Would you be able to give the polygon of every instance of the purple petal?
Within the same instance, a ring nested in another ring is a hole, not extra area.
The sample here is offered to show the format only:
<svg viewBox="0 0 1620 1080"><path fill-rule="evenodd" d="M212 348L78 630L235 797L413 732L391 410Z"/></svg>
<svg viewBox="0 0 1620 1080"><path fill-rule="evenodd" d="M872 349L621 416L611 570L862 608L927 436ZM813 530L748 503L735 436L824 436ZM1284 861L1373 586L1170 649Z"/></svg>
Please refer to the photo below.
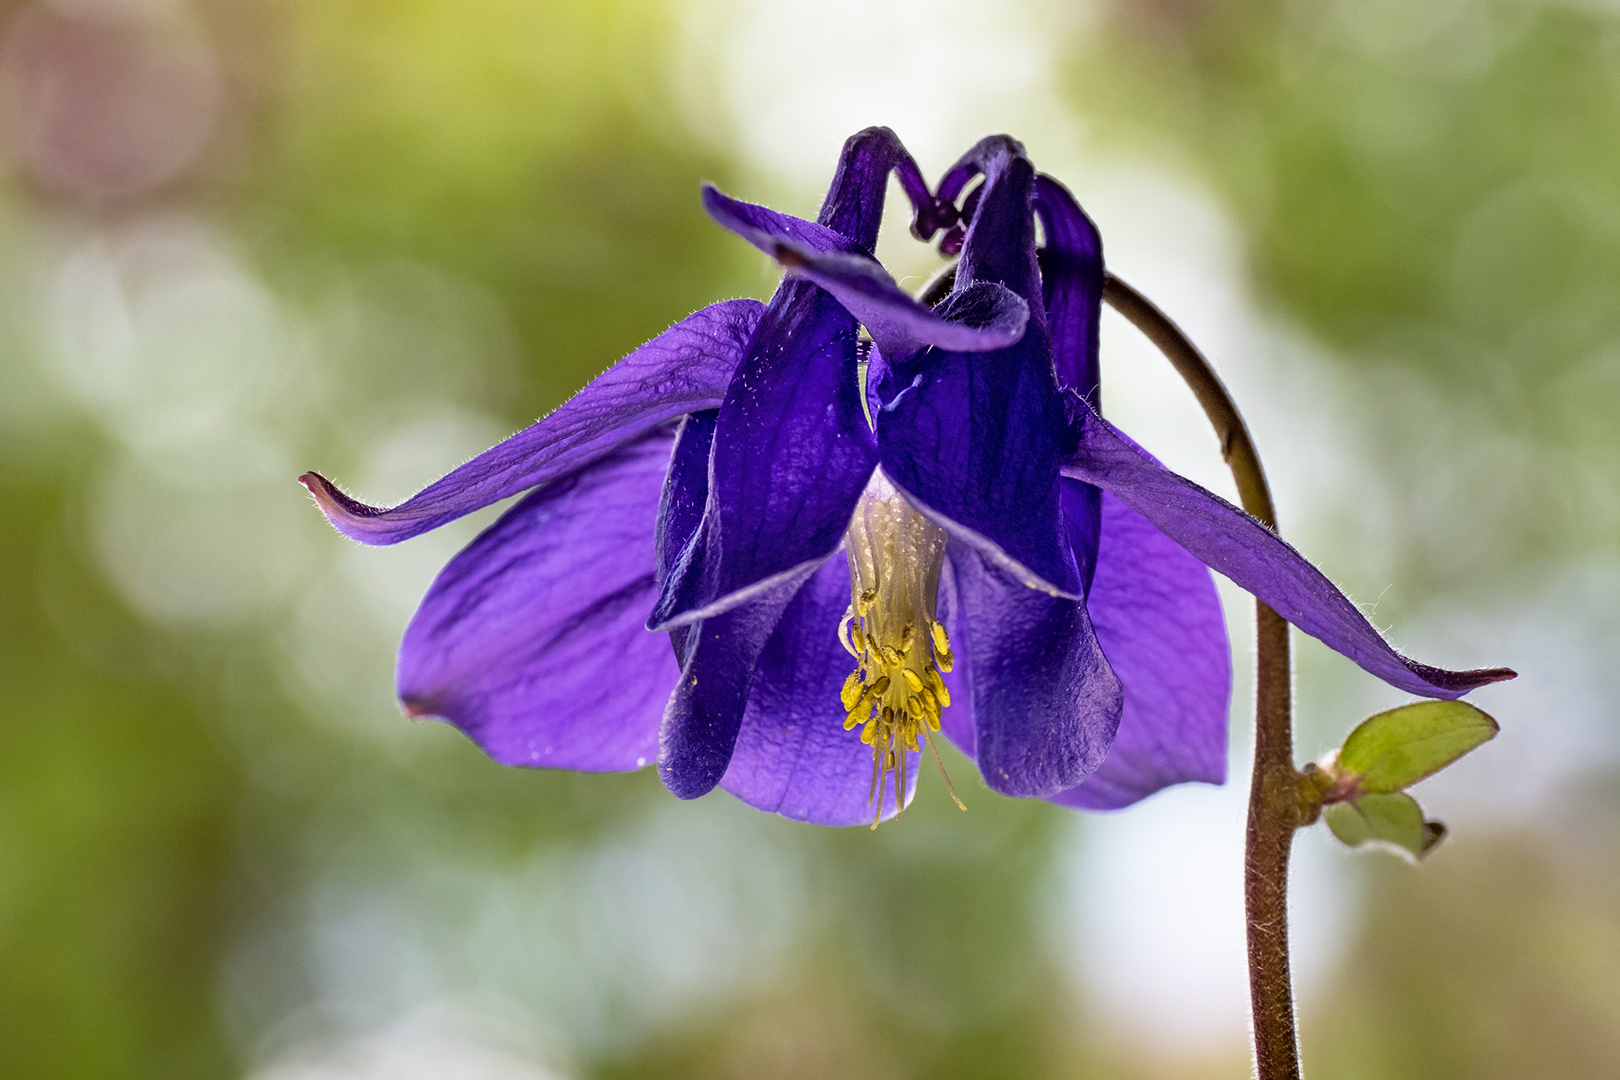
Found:
<svg viewBox="0 0 1620 1080"><path fill-rule="evenodd" d="M1088 408L1082 406L1080 444L1075 457L1064 473L1109 490L1206 564L1246 589L1298 628L1320 640L1396 688L1425 697L1455 698L1485 684L1515 677L1514 671L1504 668L1452 671L1417 663L1395 651L1346 596L1298 552L1250 516L1215 495L1159 465Z"/></svg>
<svg viewBox="0 0 1620 1080"><path fill-rule="evenodd" d="M680 564L700 524L708 493L708 465L716 426L717 410L707 410L685 417L678 431L660 501L656 530L656 556L657 578L660 583L679 573Z"/></svg>
<svg viewBox="0 0 1620 1080"><path fill-rule="evenodd" d="M1011 345L1024 335L1029 316L1028 304L1013 292L994 282L973 282L952 297L954 321L945 319L904 292L878 263L863 256L806 254L780 243L772 253L791 274L808 279L832 294L869 332L883 354L898 357L933 346L959 351L992 351Z"/></svg>
<svg viewBox="0 0 1620 1080"><path fill-rule="evenodd" d="M872 749L860 740L860 729L846 730L840 693L856 662L839 642L837 630L851 599L847 560L837 557L825 563L795 596L764 648L734 751L721 786L749 805L794 819L825 825L871 824L875 810L869 800L872 772ZM915 791L920 755L908 756L907 804ZM893 790L884 800L883 819L895 814Z"/></svg>
<svg viewBox="0 0 1620 1080"><path fill-rule="evenodd" d="M858 250L871 255L876 245L889 172L893 172L914 209L911 231L919 240L927 240L938 229L955 222L955 208L933 197L914 160L892 130L874 125L848 138L842 149L839 163L817 221L854 241Z"/></svg>
<svg viewBox="0 0 1620 1080"><path fill-rule="evenodd" d="M316 472L300 477L332 524L347 536L368 544L385 545L408 539L498 501L579 470L626 443L686 413L717 406L765 307L756 300L742 299L716 304L691 315L630 354L545 418L456 469L395 508L381 509L349 498Z"/></svg>
<svg viewBox="0 0 1620 1080"><path fill-rule="evenodd" d="M660 631L716 615L787 580L801 580L837 548L876 462L875 438L864 417L856 373L856 326L838 302L811 284L789 281L774 298L729 389L716 421L703 520L663 588L648 625Z"/></svg>
<svg viewBox="0 0 1620 1080"><path fill-rule="evenodd" d="M990 281L972 285L975 318L965 322L947 322L901 289L875 259L850 251L854 246L832 230L733 199L706 185L703 195L706 208L717 222L737 233L782 264L788 273L811 281L834 295L869 331L883 352L897 357L933 345L960 350L990 350L1005 347L1021 338L1028 318L1028 305L1017 295Z"/></svg>
<svg viewBox="0 0 1620 1080"><path fill-rule="evenodd" d="M761 652L806 572L791 581L779 582L738 606L709 618L676 627L669 634L682 668L675 692L669 699L659 731L659 774L668 788L680 798L695 798L710 791L727 771ZM701 526L708 499L709 462L718 421L715 411L690 415L683 423L671 458L658 509L655 580L666 587L702 557Z"/></svg>
<svg viewBox="0 0 1620 1080"><path fill-rule="evenodd" d="M658 769L665 786L680 799L696 798L713 789L728 769L761 654L784 611L806 575L780 584L725 612L691 625L687 630L679 680L665 710L659 733Z"/></svg>
<svg viewBox="0 0 1620 1080"><path fill-rule="evenodd" d="M1098 642L1124 689L1124 709L1113 746L1100 767L1085 783L1051 798L1053 802L1091 809L1121 808L1172 784L1190 781L1225 782L1231 677L1230 649L1218 596L1209 569L1112 494L1104 494L1097 572L1086 601ZM1064 487L1090 487L1068 479Z"/></svg>
<svg viewBox="0 0 1620 1080"><path fill-rule="evenodd" d="M960 608L957 622L968 624L961 650L970 658L976 758L987 785L1005 795L1046 798L1079 784L1101 764L1121 719L1122 690L1095 638L1084 604L1026 588L975 550L953 542L951 556Z"/></svg>
<svg viewBox="0 0 1620 1080"><path fill-rule="evenodd" d="M840 252L871 255L876 244L890 171L894 172L915 211L911 231L920 239L927 239L939 228L954 221L955 207L940 203L928 189L914 160L889 128L871 126L846 140L827 196L814 223L724 195L711 184L704 184L702 197L706 209L717 222L775 257L774 244L781 240L810 253Z"/></svg>
<svg viewBox="0 0 1620 1080"><path fill-rule="evenodd" d="M911 381L876 417L880 459L884 472L924 513L1030 587L1078 600L1083 589L1079 569L1061 528L1058 466L1069 455L1066 423L1042 329L1036 325L1013 347L986 355L930 350L909 363L886 360L890 382ZM949 310L958 302L954 293L941 307Z"/></svg>
<svg viewBox="0 0 1620 1080"><path fill-rule="evenodd" d="M865 401L868 414L875 418L882 408L885 401L893 397L897 388L893 387L890 368L881 349L874 343L865 349Z"/></svg>
<svg viewBox="0 0 1620 1080"><path fill-rule="evenodd" d="M1087 597L1093 586L1098 559L1102 525L1101 515L1103 492L1095 486L1063 478L1060 481L1060 504L1064 525Z"/></svg>
<svg viewBox="0 0 1620 1080"><path fill-rule="evenodd" d="M965 169L984 172L986 182L967 200L972 210L953 293L935 310L952 321L967 322L982 316L971 297L977 281L997 281L1024 299L1031 308L1031 324L1016 345L987 354L931 349L911 358L886 354L883 378L893 397L876 418L881 464L886 474L930 517L1029 587L1078 600L1084 581L1060 522L1058 469L1071 444L1065 405L1056 383L1036 268L1031 200L1034 173L1017 142L1000 136L981 142L952 176ZM949 175L941 193L954 199L953 179Z"/></svg>
<svg viewBox="0 0 1620 1080"><path fill-rule="evenodd" d="M970 217L957 267L957 288L962 288L976 281L997 281L1031 303L1032 308L1041 301L1040 274L1036 260L1032 202L1034 171L1019 142L1006 136L992 136L982 140L949 171L939 187L940 198L952 201L972 176L983 174L984 182L968 199Z"/></svg>
<svg viewBox="0 0 1620 1080"><path fill-rule="evenodd" d="M599 771L639 769L656 755L659 717L680 673L665 638L644 630L643 621L654 597L653 524L673 440L656 433L625 446L591 466L527 496L451 561L431 586L405 632L398 659L397 692L410 714L442 716L463 730L495 760L507 764Z"/></svg>
<svg viewBox="0 0 1620 1080"><path fill-rule="evenodd" d="M1045 246L1040 262L1044 299L1058 381L1064 389L1073 389L1099 410L1099 332L1104 276L1101 236L1096 227L1065 187L1044 173L1035 178L1032 202L1044 228Z"/></svg>
<svg viewBox="0 0 1620 1080"><path fill-rule="evenodd" d="M648 626L666 631L716 616L790 582L800 582L839 546L856 502L876 464L876 440L867 421L857 374L858 330L854 317L826 292L809 282L785 279L773 297L732 378L717 419L710 462L707 502L701 522L662 586ZM847 140L840 165L818 221L860 248L875 244L889 170L911 161L890 131L873 127ZM711 189L704 196L721 217L743 215L751 228L792 222L758 208L746 209ZM911 162L908 189L921 183Z"/></svg>
<svg viewBox="0 0 1620 1080"><path fill-rule="evenodd" d="M718 410L707 410L686 416L678 432L660 500L655 537L655 579L660 593L684 572L694 556L694 538L701 523L708 495L708 468ZM685 656L689 627L676 627L669 633L677 658Z"/></svg>
<svg viewBox="0 0 1620 1080"><path fill-rule="evenodd" d="M761 250L775 257L777 245L784 242L791 244L798 251L819 253L860 251L859 245L844 235L824 225L779 212L760 205L737 200L721 192L712 184L704 183L701 196L705 209L718 224L742 237Z"/></svg>

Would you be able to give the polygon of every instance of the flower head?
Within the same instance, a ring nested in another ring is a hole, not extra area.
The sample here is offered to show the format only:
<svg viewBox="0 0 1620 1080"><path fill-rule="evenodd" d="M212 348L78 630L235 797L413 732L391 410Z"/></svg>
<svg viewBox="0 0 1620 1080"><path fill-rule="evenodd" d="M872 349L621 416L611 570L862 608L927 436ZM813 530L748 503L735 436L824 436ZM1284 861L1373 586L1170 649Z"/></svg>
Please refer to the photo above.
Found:
<svg viewBox="0 0 1620 1080"><path fill-rule="evenodd" d="M914 792L921 755L941 732L972 758L993 790L1089 808L1122 807L1174 782L1224 780L1231 660L1210 568L1221 571L1293 622L1393 685L1423 696L1454 697L1510 672L1446 672L1402 658L1318 570L1254 519L1160 465L1099 415L1098 328L1103 279L1102 245L1093 225L1061 184L1036 172L1016 140L997 136L978 143L931 192L893 133L877 127L851 137L815 223L703 190L712 217L774 257L787 273L769 303L733 299L698 311L620 361L559 409L389 510L362 505L313 472L302 478L337 529L367 544L397 543L506 497L528 493L443 569L404 634L397 687L408 712L449 718L500 763L600 771L656 765L668 789L686 799L722 786L751 805L805 821L845 825L898 813ZM902 292L872 257L891 172L913 204L913 234L960 255L951 293L931 309Z"/></svg>

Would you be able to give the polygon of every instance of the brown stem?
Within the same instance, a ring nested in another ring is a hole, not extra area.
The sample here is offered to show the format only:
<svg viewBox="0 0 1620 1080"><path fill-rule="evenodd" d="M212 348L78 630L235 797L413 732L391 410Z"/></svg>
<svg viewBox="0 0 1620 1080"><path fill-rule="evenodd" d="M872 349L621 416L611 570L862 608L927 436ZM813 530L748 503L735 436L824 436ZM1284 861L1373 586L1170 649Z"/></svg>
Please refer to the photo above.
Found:
<svg viewBox="0 0 1620 1080"><path fill-rule="evenodd" d="M1287 872L1293 833L1300 824L1300 781L1292 760L1290 643L1288 624L1265 604L1257 602L1256 639L1257 670L1254 763L1246 835L1245 891L1249 968L1257 1080L1299 1080L1300 1068L1289 958L1287 914ZM1275 511L1263 470L1243 419L1214 369L1173 321L1134 289L1109 273L1105 280L1104 299L1158 346L1192 390L1214 428L1246 511L1276 531Z"/></svg>

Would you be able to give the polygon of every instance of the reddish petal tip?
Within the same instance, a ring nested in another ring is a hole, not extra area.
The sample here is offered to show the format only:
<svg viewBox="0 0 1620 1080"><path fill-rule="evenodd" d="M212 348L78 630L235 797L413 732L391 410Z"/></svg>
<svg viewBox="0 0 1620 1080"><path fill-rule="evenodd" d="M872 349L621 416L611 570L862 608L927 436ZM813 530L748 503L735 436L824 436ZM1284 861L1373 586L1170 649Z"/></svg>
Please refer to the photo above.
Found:
<svg viewBox="0 0 1620 1080"><path fill-rule="evenodd" d="M431 703L422 699L401 697L399 701L400 710L408 719L418 722L433 718L436 714Z"/></svg>
<svg viewBox="0 0 1620 1080"><path fill-rule="evenodd" d="M318 507L329 522L340 531L348 535L350 530L344 528L345 521L353 515L350 506L354 502L348 499L328 480L317 472L309 471L299 476L299 482L313 495Z"/></svg>
<svg viewBox="0 0 1620 1080"><path fill-rule="evenodd" d="M326 518L338 531L351 538L372 545L395 543L404 536L389 533L386 525L381 525L377 520L385 511L358 501L346 495L335 485L317 472L311 471L300 475L299 480L314 497L318 506Z"/></svg>
<svg viewBox="0 0 1620 1080"><path fill-rule="evenodd" d="M317 472L309 471L299 476L298 480L314 497L325 514L330 518L332 513L332 509L336 504L336 490L326 478Z"/></svg>

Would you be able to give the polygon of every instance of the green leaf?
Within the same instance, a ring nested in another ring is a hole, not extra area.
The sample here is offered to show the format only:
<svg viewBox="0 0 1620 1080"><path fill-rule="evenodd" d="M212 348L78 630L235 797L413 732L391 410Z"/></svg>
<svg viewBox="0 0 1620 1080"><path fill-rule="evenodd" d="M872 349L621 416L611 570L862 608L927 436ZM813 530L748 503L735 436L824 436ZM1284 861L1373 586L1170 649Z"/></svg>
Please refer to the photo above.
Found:
<svg viewBox="0 0 1620 1080"><path fill-rule="evenodd" d="M1354 799L1327 805L1323 811L1323 818L1335 836L1348 846L1357 847L1368 842L1390 846L1413 861L1423 857L1445 834L1445 827L1438 822L1426 821L1418 804L1412 797L1403 793L1364 795Z"/></svg>
<svg viewBox="0 0 1620 1080"><path fill-rule="evenodd" d="M1363 722L1350 734L1338 756L1338 772L1358 776L1357 790L1372 794L1396 793L1446 766L1496 735L1499 729L1493 718L1473 706L1457 701L1425 701L1379 713Z"/></svg>

